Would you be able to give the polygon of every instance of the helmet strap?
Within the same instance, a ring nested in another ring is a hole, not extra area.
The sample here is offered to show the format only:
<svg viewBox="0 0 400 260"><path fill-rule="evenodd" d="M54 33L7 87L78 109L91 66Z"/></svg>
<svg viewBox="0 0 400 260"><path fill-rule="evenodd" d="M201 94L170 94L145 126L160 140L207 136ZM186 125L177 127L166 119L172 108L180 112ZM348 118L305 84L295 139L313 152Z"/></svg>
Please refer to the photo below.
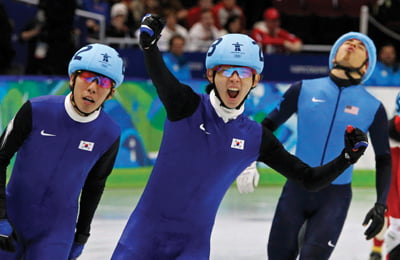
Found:
<svg viewBox="0 0 400 260"><path fill-rule="evenodd" d="M346 75L352 83L357 84L360 82L360 79L356 79L350 74L354 72L355 72L360 75L361 78L364 74L359 70L368 62L368 57L359 67L355 68L346 67L336 63L335 65L334 63L333 69L339 69L344 70L344 71Z"/></svg>

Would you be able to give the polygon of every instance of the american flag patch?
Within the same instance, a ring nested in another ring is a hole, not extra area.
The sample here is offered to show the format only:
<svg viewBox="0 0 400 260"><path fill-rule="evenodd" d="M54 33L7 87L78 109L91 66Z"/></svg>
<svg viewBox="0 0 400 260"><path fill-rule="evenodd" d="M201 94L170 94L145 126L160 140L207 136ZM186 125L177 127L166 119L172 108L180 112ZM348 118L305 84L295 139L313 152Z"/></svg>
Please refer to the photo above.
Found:
<svg viewBox="0 0 400 260"><path fill-rule="evenodd" d="M94 144L95 143L81 140L78 148L82 150L91 151L93 150Z"/></svg>
<svg viewBox="0 0 400 260"><path fill-rule="evenodd" d="M344 110L345 113L353 114L354 115L358 115L359 111L359 107L348 105L347 104Z"/></svg>
<svg viewBox="0 0 400 260"><path fill-rule="evenodd" d="M244 142L246 141L239 139L234 138L232 139L231 148L242 150L244 150Z"/></svg>

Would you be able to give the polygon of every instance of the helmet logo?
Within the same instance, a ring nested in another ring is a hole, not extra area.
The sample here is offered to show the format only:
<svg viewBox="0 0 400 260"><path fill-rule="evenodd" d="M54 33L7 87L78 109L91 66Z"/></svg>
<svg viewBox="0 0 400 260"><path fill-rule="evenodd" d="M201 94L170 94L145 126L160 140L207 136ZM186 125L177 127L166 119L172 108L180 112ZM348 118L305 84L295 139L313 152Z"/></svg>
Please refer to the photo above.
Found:
<svg viewBox="0 0 400 260"><path fill-rule="evenodd" d="M111 56L106 53L101 53L103 54L99 54L103 56L103 59L100 61L99 62L101 65L102 66L106 68L111 66L113 65L109 63L109 59L112 58Z"/></svg>
<svg viewBox="0 0 400 260"><path fill-rule="evenodd" d="M234 45L235 49L234 51L236 52L240 52L241 51L240 46L243 46L243 44L241 44L237 42L231 45Z"/></svg>
<svg viewBox="0 0 400 260"><path fill-rule="evenodd" d="M109 62L109 60L108 59L112 56L110 56L106 53L100 55L103 55L103 62Z"/></svg>
<svg viewBox="0 0 400 260"><path fill-rule="evenodd" d="M111 79L115 82L115 88L119 86L123 82L124 76L124 64L123 60L117 51L113 48L103 44L96 43L94 44L87 45L78 50L71 60L68 67L68 72L70 76L80 70L84 70L96 73L107 77Z"/></svg>
<svg viewBox="0 0 400 260"><path fill-rule="evenodd" d="M213 44L209 47L205 61L206 67L208 69L213 69L219 65L233 65L238 66L249 67L255 69L257 73L261 73L264 65L264 62L262 50L254 40L248 36L244 34L239 34L232 33L223 36L213 42Z"/></svg>

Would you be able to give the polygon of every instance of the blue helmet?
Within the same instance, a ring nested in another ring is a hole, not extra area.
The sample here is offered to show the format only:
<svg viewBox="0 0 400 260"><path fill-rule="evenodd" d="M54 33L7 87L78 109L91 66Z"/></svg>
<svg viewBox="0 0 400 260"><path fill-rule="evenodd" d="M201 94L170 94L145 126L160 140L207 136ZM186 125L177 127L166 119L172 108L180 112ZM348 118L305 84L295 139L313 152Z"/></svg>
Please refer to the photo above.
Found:
<svg viewBox="0 0 400 260"><path fill-rule="evenodd" d="M244 66L252 68L256 70L256 72L260 74L262 72L264 64L264 59L263 54L259 46L253 39L248 36L244 34L226 34L215 41L209 48L206 57L206 68L211 69L218 65L227 65Z"/></svg>
<svg viewBox="0 0 400 260"><path fill-rule="evenodd" d="M124 68L123 61L118 52L113 48L103 44L90 44L83 47L77 51L70 61L68 71L70 75L75 72L79 70L85 70L94 72L103 75L112 79L115 83L115 88L119 86L123 82L124 76Z"/></svg>
<svg viewBox="0 0 400 260"><path fill-rule="evenodd" d="M363 76L361 82L365 82L371 75L372 74L376 64L377 56L376 52L376 48L373 41L366 35L358 32L350 32L341 36L334 44L330 52L329 59L329 68L332 69L334 65L333 61L340 46L346 41L352 39L357 39L363 42L366 47L366 49L368 53L368 65L366 73Z"/></svg>

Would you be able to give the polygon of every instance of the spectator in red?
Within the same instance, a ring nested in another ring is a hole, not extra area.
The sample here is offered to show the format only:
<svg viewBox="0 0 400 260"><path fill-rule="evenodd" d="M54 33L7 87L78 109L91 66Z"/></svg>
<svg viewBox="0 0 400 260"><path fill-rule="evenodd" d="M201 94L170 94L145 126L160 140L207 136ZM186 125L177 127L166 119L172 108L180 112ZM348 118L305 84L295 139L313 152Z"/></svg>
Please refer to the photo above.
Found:
<svg viewBox="0 0 400 260"><path fill-rule="evenodd" d="M208 48L219 36L219 32L215 25L215 22L213 18L212 12L209 10L203 10L201 13L201 17L200 21L196 23L190 28L189 33L189 37L190 41L189 46L189 51L196 52L207 52Z"/></svg>
<svg viewBox="0 0 400 260"><path fill-rule="evenodd" d="M245 16L243 11L241 7L236 4L236 0L222 0L219 2L211 9L214 17L215 23L215 25L218 29L219 30L223 29L224 26L228 20L229 17L235 15L239 16L241 20L241 27L245 29Z"/></svg>
<svg viewBox="0 0 400 260"><path fill-rule="evenodd" d="M395 260L400 259L400 209L399 205L400 197L400 148L399 144L400 140L400 91L396 97L395 106L395 114L389 121L389 136L391 139L391 152L392 164L391 184L387 200L388 209L385 215L385 224L382 230L373 240L373 246L369 260L379 260L383 259L390 260ZM385 244L385 251L386 256L384 256L382 249L384 242Z"/></svg>
<svg viewBox="0 0 400 260"><path fill-rule="evenodd" d="M297 52L301 51L302 47L302 40L293 34L281 28L280 17L279 11L275 8L267 8L264 12L264 20L255 23L252 30L251 35L253 39L261 45L264 52L268 54L275 53L290 53Z"/></svg>
<svg viewBox="0 0 400 260"><path fill-rule="evenodd" d="M200 21L202 11L211 9L214 5L212 0L198 0L196 5L190 8L189 9L187 15L187 24L190 29L196 22Z"/></svg>

